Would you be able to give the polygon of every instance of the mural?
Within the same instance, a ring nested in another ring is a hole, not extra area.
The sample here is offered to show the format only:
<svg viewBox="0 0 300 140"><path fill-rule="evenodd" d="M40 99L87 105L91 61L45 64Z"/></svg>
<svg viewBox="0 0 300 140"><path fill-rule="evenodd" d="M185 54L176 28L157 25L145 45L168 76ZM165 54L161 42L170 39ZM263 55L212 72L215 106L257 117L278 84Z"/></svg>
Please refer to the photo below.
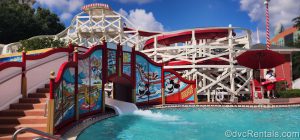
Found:
<svg viewBox="0 0 300 140"><path fill-rule="evenodd" d="M13 56L9 57L6 57L0 58L0 63L7 62L15 62L13 61L18 62L22 62L22 56Z"/></svg>
<svg viewBox="0 0 300 140"><path fill-rule="evenodd" d="M127 52L123 52L123 68L122 72L127 75L130 76L131 76L131 53Z"/></svg>
<svg viewBox="0 0 300 140"><path fill-rule="evenodd" d="M90 71L91 75L90 90L89 94L90 96L89 102L90 106L90 111L99 110L101 107L102 102L101 98L102 94L102 50L96 50L90 57L90 63L91 67Z"/></svg>
<svg viewBox="0 0 300 140"><path fill-rule="evenodd" d="M102 88L101 90L102 84L102 50L97 50L91 54L90 57L80 60L79 59L78 66L78 84L79 82L78 88L78 92L79 90L78 96L79 114L83 114L91 111L98 110L101 108L101 102Z"/></svg>
<svg viewBox="0 0 300 140"><path fill-rule="evenodd" d="M114 50L108 49L108 76L109 76L116 73L116 50Z"/></svg>
<svg viewBox="0 0 300 140"><path fill-rule="evenodd" d="M184 81L183 81L173 73L169 72L164 72L165 82L165 91L164 91L166 103L170 103L187 102L192 102L194 101L194 97L195 89L194 91L195 86L192 84L187 83Z"/></svg>
<svg viewBox="0 0 300 140"><path fill-rule="evenodd" d="M62 89L61 91L62 87L62 81L58 86L54 92L54 126L56 126L62 122L62 118L63 108L62 103L63 105Z"/></svg>
<svg viewBox="0 0 300 140"><path fill-rule="evenodd" d="M83 55L79 55L80 60L78 60L78 74L76 75L74 66L77 63L73 63L71 67L67 68L63 71L60 83L55 83L54 96L54 124L55 128L59 128L68 122L73 121L75 117L75 113L79 113L80 117L96 111L100 111L102 107L102 94L103 66L102 62L108 62L108 74L111 75L116 73L116 50L112 49L108 49L108 56L107 60L103 60L103 50L94 48L92 52L89 56ZM162 66L153 62L148 58L140 53L135 56L135 81L136 93L135 98L137 104L161 104L162 100L162 83L165 86L164 90L166 103L177 103L192 102L194 101L195 87L195 82L183 79L176 71L167 70L162 74ZM131 65L131 52L122 51L123 68L122 71L125 75L130 76L132 72ZM75 76L78 77L78 101L75 100ZM79 112L76 112L75 105L77 103ZM164 77L164 83L161 82Z"/></svg>
<svg viewBox="0 0 300 140"><path fill-rule="evenodd" d="M90 59L89 57L85 59L83 59L78 61L78 94L79 114L83 114L89 112L89 94L90 76Z"/></svg>
<svg viewBox="0 0 300 140"><path fill-rule="evenodd" d="M68 68L64 71L62 80L58 87L55 91L54 95L55 101L55 113L54 117L55 122L55 126L59 125L62 121L68 120L73 118L75 115L75 96L74 92L75 84L75 68Z"/></svg>
<svg viewBox="0 0 300 140"><path fill-rule="evenodd" d="M136 93L136 101L137 103L146 102L156 103L161 101L161 67L156 66L150 63L143 57L139 55L136 55L136 88L137 86Z"/></svg>

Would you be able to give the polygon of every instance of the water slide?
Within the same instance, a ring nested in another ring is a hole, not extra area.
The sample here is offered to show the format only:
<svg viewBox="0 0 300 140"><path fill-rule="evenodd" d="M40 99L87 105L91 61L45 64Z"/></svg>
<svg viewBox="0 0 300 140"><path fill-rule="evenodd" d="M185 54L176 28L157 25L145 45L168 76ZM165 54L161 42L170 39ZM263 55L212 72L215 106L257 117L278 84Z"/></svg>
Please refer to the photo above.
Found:
<svg viewBox="0 0 300 140"><path fill-rule="evenodd" d="M143 31L139 31L139 35L142 36L147 37L151 36L156 35L157 41L157 43L166 46L177 43L184 43L182 42L190 41L193 37L197 40L200 40L215 39L227 37L229 33L227 28L213 27L211 28L200 28L183 30L174 32L164 33L155 32ZM200 59L206 58L204 57L202 58L198 58L199 60L196 60L197 64L208 65L226 65L229 63L219 58L214 58L207 60L206 59L202 60ZM190 65L192 64L192 63L188 61L176 61L172 60L172 61L165 62L165 66ZM151 38L147 40L146 41L143 48L144 50L151 49L154 47L155 40L153 36L152 38ZM133 29L126 28L126 30L131 30ZM226 58L229 56L221 56ZM160 47L162 46L157 46Z"/></svg>
<svg viewBox="0 0 300 140"><path fill-rule="evenodd" d="M220 38L228 36L228 29L218 28L208 28L204 29L198 28L200 29L187 30L179 31L171 33L161 34L157 36L157 42L160 44L168 46L171 44L183 42L192 40L191 39L194 31L195 33L195 38L196 40L203 39L213 39ZM153 48L154 42L154 38L150 38L152 39L147 40L144 45L144 49L148 49Z"/></svg>
<svg viewBox="0 0 300 140"><path fill-rule="evenodd" d="M137 106L135 104L127 102L116 100L115 100L111 98L107 98L106 96L105 100L105 104L115 110L118 115L124 114L128 114L132 113L137 110L138 110Z"/></svg>

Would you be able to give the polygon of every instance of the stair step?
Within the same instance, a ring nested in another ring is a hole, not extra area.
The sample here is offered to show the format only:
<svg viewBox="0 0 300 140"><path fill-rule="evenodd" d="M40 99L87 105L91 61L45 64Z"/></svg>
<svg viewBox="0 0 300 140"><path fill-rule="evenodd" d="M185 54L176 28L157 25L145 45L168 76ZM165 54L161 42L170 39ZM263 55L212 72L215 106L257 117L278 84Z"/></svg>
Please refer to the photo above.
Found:
<svg viewBox="0 0 300 140"><path fill-rule="evenodd" d="M49 95L49 93L30 93L32 94L28 94L28 98L47 98Z"/></svg>
<svg viewBox="0 0 300 140"><path fill-rule="evenodd" d="M33 109L45 109L46 106L45 105L47 104L43 103L39 103L35 104L29 103L14 103L16 104L11 104L10 107L10 109L22 109L26 110Z"/></svg>
<svg viewBox="0 0 300 140"><path fill-rule="evenodd" d="M0 133L2 134L6 134L13 133L17 130L24 127L29 127L37 130L44 131L45 133L47 126L46 124L22 124L18 125L8 124L6 125L0 125Z"/></svg>
<svg viewBox="0 0 300 140"><path fill-rule="evenodd" d="M39 93L49 93L49 88L38 88L37 91Z"/></svg>
<svg viewBox="0 0 300 140"><path fill-rule="evenodd" d="M47 100L47 98L21 98L20 100L19 98L19 103L45 103Z"/></svg>
<svg viewBox="0 0 300 140"><path fill-rule="evenodd" d="M45 88L50 88L50 84L45 84Z"/></svg>
<svg viewBox="0 0 300 140"><path fill-rule="evenodd" d="M28 127L45 132L47 129L47 117L44 117L45 113L45 111L46 103L49 97L49 84L45 84L44 88L38 88L35 93L28 94L28 98L21 98L19 99L19 103L15 103L10 105L10 109L0 111L0 140L11 140L12 138L12 134L17 130L20 128L24 127ZM28 133L23 133L18 135L18 140L31 140L35 138L41 137L39 135L27 132Z"/></svg>
<svg viewBox="0 0 300 140"><path fill-rule="evenodd" d="M43 124L47 123L47 118L43 116L14 116L8 117L10 116L6 116L4 117L0 117L0 126L4 124Z"/></svg>
<svg viewBox="0 0 300 140"><path fill-rule="evenodd" d="M17 135L17 139L20 140L32 140L32 139L40 137L39 135L31 133L27 132L29 133L25 133ZM8 133L10 134L0 134L0 140L12 140L12 133Z"/></svg>
<svg viewBox="0 0 300 140"><path fill-rule="evenodd" d="M40 109L26 110L10 109L8 110L6 110L0 111L0 116L41 116L45 115L45 111L44 109Z"/></svg>

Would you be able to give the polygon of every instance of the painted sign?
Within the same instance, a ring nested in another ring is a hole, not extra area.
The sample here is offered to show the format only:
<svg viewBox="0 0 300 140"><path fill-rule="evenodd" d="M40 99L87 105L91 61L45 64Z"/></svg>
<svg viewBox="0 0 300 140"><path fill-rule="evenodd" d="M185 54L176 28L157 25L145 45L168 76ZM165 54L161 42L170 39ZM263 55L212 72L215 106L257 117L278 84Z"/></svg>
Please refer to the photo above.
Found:
<svg viewBox="0 0 300 140"><path fill-rule="evenodd" d="M165 99L166 103L173 103L190 102L194 102L195 88L195 82L193 81L189 81L184 79L177 73L173 71L166 71L168 72L164 72L164 76L165 80L164 79L165 89L164 95L165 93Z"/></svg>
<svg viewBox="0 0 300 140"><path fill-rule="evenodd" d="M75 84L75 68L68 68L64 71L63 76L63 78L60 83L58 88L55 91L54 97L55 101L54 106L55 104L54 119L54 125L57 126L62 122L70 119L74 117L75 115L75 96L74 92Z"/></svg>
<svg viewBox="0 0 300 140"><path fill-rule="evenodd" d="M151 104L160 102L161 100L161 67L151 64L147 59L140 55L136 55L136 102L139 103L151 103Z"/></svg>
<svg viewBox="0 0 300 140"><path fill-rule="evenodd" d="M102 101L101 103L102 89L101 90L102 85L102 50L96 50L88 57L84 59L79 60L78 65L78 95L79 114L83 114L91 111L98 110L101 108Z"/></svg>
<svg viewBox="0 0 300 140"><path fill-rule="evenodd" d="M127 75L130 76L131 76L131 53L127 52L123 52L123 68L122 72Z"/></svg>
<svg viewBox="0 0 300 140"><path fill-rule="evenodd" d="M108 61L107 59L108 63L108 76L111 76L112 74L116 74L116 50L114 50L108 49Z"/></svg>

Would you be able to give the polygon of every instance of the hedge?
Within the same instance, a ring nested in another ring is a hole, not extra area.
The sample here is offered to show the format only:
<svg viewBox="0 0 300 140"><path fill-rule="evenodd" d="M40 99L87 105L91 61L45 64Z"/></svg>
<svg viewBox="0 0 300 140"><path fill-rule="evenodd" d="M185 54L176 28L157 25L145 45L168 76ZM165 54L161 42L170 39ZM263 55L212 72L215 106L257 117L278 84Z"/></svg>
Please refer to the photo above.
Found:
<svg viewBox="0 0 300 140"><path fill-rule="evenodd" d="M55 40L52 38L36 38L32 39L24 40L21 41L22 47L26 47L25 48L26 51L42 49L49 48L59 48L64 47L66 46L64 42L59 40ZM19 52L23 50L23 49L24 48L19 48Z"/></svg>
<svg viewBox="0 0 300 140"><path fill-rule="evenodd" d="M300 89L293 89L289 90L277 91L278 96L281 98L289 98L300 97Z"/></svg>

